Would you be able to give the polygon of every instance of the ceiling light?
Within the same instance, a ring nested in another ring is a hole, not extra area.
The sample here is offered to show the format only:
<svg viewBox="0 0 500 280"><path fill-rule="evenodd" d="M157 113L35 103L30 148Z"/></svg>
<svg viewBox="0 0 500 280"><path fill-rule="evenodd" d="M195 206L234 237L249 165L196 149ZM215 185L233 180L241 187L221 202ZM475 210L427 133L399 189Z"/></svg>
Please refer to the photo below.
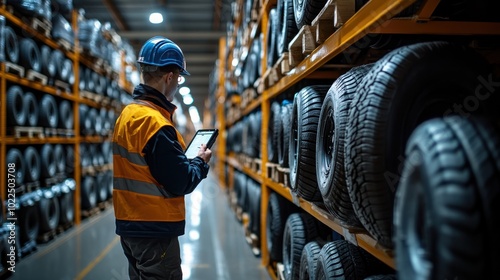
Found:
<svg viewBox="0 0 500 280"><path fill-rule="evenodd" d="M187 105L191 105L192 104L194 100L190 94L186 94L188 95L184 95L183 98L183 103Z"/></svg>
<svg viewBox="0 0 500 280"><path fill-rule="evenodd" d="M186 79L185 78L184 76L179 76L179 82L178 83L179 85L184 83Z"/></svg>
<svg viewBox="0 0 500 280"><path fill-rule="evenodd" d="M158 24L163 22L163 17L161 13L153 12L155 13L151 13L149 17L149 21L154 24Z"/></svg>
<svg viewBox="0 0 500 280"><path fill-rule="evenodd" d="M189 106L189 111L190 117L193 123L195 123L195 124L200 122L200 116L198 110L195 106L191 106L190 108Z"/></svg>
<svg viewBox="0 0 500 280"><path fill-rule="evenodd" d="M179 93L183 96L189 94L190 94L190 88L188 87L183 87L179 88Z"/></svg>

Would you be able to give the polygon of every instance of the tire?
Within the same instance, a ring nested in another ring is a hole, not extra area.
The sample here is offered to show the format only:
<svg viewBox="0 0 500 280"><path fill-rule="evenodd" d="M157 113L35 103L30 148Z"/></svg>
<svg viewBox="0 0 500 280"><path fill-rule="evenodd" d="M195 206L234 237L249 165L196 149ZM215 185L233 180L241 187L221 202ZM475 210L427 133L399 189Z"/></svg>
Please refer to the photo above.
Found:
<svg viewBox="0 0 500 280"><path fill-rule="evenodd" d="M295 279L299 279L300 263L302 251L305 245L317 237L317 227L315 218L306 213L293 213L287 218L283 236L283 255L284 275L286 280Z"/></svg>
<svg viewBox="0 0 500 280"><path fill-rule="evenodd" d="M73 107L70 101L66 100L62 100L59 104L58 108L60 123L60 127L64 128L65 129L73 129L74 124L74 120Z"/></svg>
<svg viewBox="0 0 500 280"><path fill-rule="evenodd" d="M51 78L55 77L57 73L56 62L51 60L51 55L53 51L50 47L46 45L42 45L40 49L41 65L41 72Z"/></svg>
<svg viewBox="0 0 500 280"><path fill-rule="evenodd" d="M278 134L278 162L281 166L285 168L289 167L289 146L291 131L291 127L293 107L293 103L287 100L282 102L281 121L281 125Z"/></svg>
<svg viewBox="0 0 500 280"><path fill-rule="evenodd" d="M23 92L22 88L18 86L10 86L7 92L7 124L13 126L24 126L26 121L27 109L26 105L24 101Z"/></svg>
<svg viewBox="0 0 500 280"><path fill-rule="evenodd" d="M417 279L453 279L459 275L460 279L485 279L493 275L498 275L498 269L500 243L496 238L500 229L499 206L500 190L500 130L484 119L455 117L440 119L434 119L421 124L414 132L408 141L405 164L397 192L394 218L396 257L399 276L403 279Z"/></svg>
<svg viewBox="0 0 500 280"><path fill-rule="evenodd" d="M40 177L41 169L41 161L40 156L38 152L35 147L31 146L28 146L24 151L23 155L25 164L26 164L26 180L27 182L31 182L38 181Z"/></svg>
<svg viewBox="0 0 500 280"><path fill-rule="evenodd" d="M316 241L311 241L305 245L302 251L300 262L300 266L299 277L298 279L309 280L316 280L315 275L316 268L320 250L321 250L320 244Z"/></svg>
<svg viewBox="0 0 500 280"><path fill-rule="evenodd" d="M106 172L105 173L106 183L107 195L107 199L111 199L113 194L113 178L112 171L108 171Z"/></svg>
<svg viewBox="0 0 500 280"><path fill-rule="evenodd" d="M97 204L97 190L96 185L95 178L91 176L85 176L82 181L81 196L81 208L84 210L95 208Z"/></svg>
<svg viewBox="0 0 500 280"><path fill-rule="evenodd" d="M40 153L42 165L41 163L41 173L42 177L46 178L50 178L54 177L57 171L56 158L52 144L46 144L42 145Z"/></svg>
<svg viewBox="0 0 500 280"><path fill-rule="evenodd" d="M75 159L74 146L72 145L65 145L65 162L66 164L65 169L67 174L71 174L74 170L75 163Z"/></svg>
<svg viewBox="0 0 500 280"><path fill-rule="evenodd" d="M277 12L276 8L272 8L269 13L269 17L267 31L267 64L267 68L271 68L276 62L278 58L277 53L276 38L278 34L277 33Z"/></svg>
<svg viewBox="0 0 500 280"><path fill-rule="evenodd" d="M73 64L71 60L67 58L63 58L62 62L60 63L59 74L59 79L60 77L61 81L66 82L70 84L72 84L71 80L74 74L73 73Z"/></svg>
<svg viewBox="0 0 500 280"><path fill-rule="evenodd" d="M96 178L97 196L97 202L102 202L106 201L107 197L107 188L105 180L106 180L105 175L105 174L101 172L102 173L97 174Z"/></svg>
<svg viewBox="0 0 500 280"><path fill-rule="evenodd" d="M288 217L290 213L294 212L293 206L291 203L281 196L274 192L269 195L269 200L267 208L266 229L266 242L269 253L270 261L282 262L283 256L283 237L285 225Z"/></svg>
<svg viewBox="0 0 500 280"><path fill-rule="evenodd" d="M276 101L271 103L269 123L268 134L268 141L267 145L268 149L268 161L274 163L278 163L278 141L279 133L281 122L281 108L280 104Z"/></svg>
<svg viewBox="0 0 500 280"><path fill-rule="evenodd" d="M66 191L68 192L64 192L58 197L59 201L60 215L59 221L60 219L60 224L66 226L72 223L73 223L74 217L74 192L70 190Z"/></svg>
<svg viewBox="0 0 500 280"><path fill-rule="evenodd" d="M290 41L297 35L298 31L297 25L295 21L295 14L293 3L294 0L283 0L278 2L278 20L279 24L278 26L277 51L279 58L283 53L288 51Z"/></svg>
<svg viewBox="0 0 500 280"><path fill-rule="evenodd" d="M41 64L40 51L37 45L33 39L29 38L22 38L19 43L20 47L19 64L27 70L31 69L36 72L40 72L41 68Z"/></svg>
<svg viewBox="0 0 500 280"><path fill-rule="evenodd" d="M252 231L258 238L258 240L260 240L261 234L261 187L258 183L258 182L251 180L252 181L253 191L253 201L252 206L253 210L251 211L253 223L252 224Z"/></svg>
<svg viewBox="0 0 500 280"><path fill-rule="evenodd" d="M38 205L38 210L40 222L40 232L45 233L54 230L58 226L59 222L60 214L60 210L58 200L52 191L44 190L42 196Z"/></svg>
<svg viewBox="0 0 500 280"><path fill-rule="evenodd" d="M406 142L413 129L426 120L436 117L440 117L453 113L452 109L468 100L476 100L478 105L468 112L456 111L464 115L497 115L498 94L489 93L483 85L492 77L489 65L483 58L468 48L444 42L431 42L402 47L391 52L378 61L362 81L351 104L345 148L347 185L354 209L362 224L380 245L389 248L393 247L392 240L393 200L399 177L398 166L404 153ZM465 108L470 108L470 104L465 103Z"/></svg>
<svg viewBox="0 0 500 280"><path fill-rule="evenodd" d="M26 244L24 243L35 241L39 233L40 228L40 224L36 206L35 204L31 205L24 205L20 207L19 214L20 238L21 244Z"/></svg>
<svg viewBox="0 0 500 280"><path fill-rule="evenodd" d="M8 168L10 164L14 164L15 166L16 183L16 187L21 185L25 182L26 172L26 164L23 155L19 149L15 148L10 148L7 153L6 156L6 163Z"/></svg>
<svg viewBox="0 0 500 280"><path fill-rule="evenodd" d="M64 152L64 148L62 144L54 144L53 147L53 151L56 169L56 172L59 173L65 173L66 169L66 158Z"/></svg>
<svg viewBox="0 0 500 280"><path fill-rule="evenodd" d="M39 106L36 99L35 95L31 92L25 92L24 95L24 101L26 109L26 125L29 126L33 127L38 125L39 115Z"/></svg>
<svg viewBox="0 0 500 280"><path fill-rule="evenodd" d="M57 104L55 99L52 95L48 94L44 94L40 102L39 118L40 124L44 127L56 128L58 123L58 113Z"/></svg>
<svg viewBox="0 0 500 280"><path fill-rule="evenodd" d="M342 224L355 227L362 227L354 211L346 185L344 161L344 144L350 103L360 82L373 65L369 64L353 68L341 76L333 83L328 92L322 105L319 120L315 151L316 151L316 171L318 186L326 207Z"/></svg>
<svg viewBox="0 0 500 280"><path fill-rule="evenodd" d="M314 19L325 5L327 1L325 0L293 0L293 6L295 18L295 22L299 31L304 25L310 25Z"/></svg>
<svg viewBox="0 0 500 280"><path fill-rule="evenodd" d="M325 96L329 88L328 86L321 86L309 86L300 90L294 97L290 140L289 145L290 187L301 197L312 202L322 202L322 198L318 188L315 164L316 164L316 139L321 108Z"/></svg>
<svg viewBox="0 0 500 280"><path fill-rule="evenodd" d="M79 89L80 91L84 91L87 90L87 75L88 68L87 68L81 64L79 66Z"/></svg>
<svg viewBox="0 0 500 280"><path fill-rule="evenodd" d="M339 240L331 242L324 245L319 254L315 274L315 279L319 280L334 279L344 279L361 280L368 276L369 276L368 265L364 259L364 255L361 248L354 245L345 240Z"/></svg>
<svg viewBox="0 0 500 280"><path fill-rule="evenodd" d="M19 43L18 38L16 34L13 29L9 26L5 26L4 28L5 48L6 59L11 62L15 64L18 64L19 60Z"/></svg>

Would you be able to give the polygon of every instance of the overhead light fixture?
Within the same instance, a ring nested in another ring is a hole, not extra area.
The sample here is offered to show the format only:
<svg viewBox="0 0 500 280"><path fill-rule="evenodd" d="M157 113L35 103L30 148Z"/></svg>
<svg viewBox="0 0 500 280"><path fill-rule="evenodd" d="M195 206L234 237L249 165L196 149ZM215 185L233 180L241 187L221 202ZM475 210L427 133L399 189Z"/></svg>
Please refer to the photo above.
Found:
<svg viewBox="0 0 500 280"><path fill-rule="evenodd" d="M163 22L163 18L162 14L157 12L152 12L154 13L151 13L149 17L149 21L154 24L159 24Z"/></svg>
<svg viewBox="0 0 500 280"><path fill-rule="evenodd" d="M193 97L189 94L187 94L183 96L183 103L187 105L191 105L194 101Z"/></svg>
<svg viewBox="0 0 500 280"><path fill-rule="evenodd" d="M179 85L184 83L186 79L185 78L184 76L179 76L180 78L178 83Z"/></svg>
<svg viewBox="0 0 500 280"><path fill-rule="evenodd" d="M180 89L179 87L179 92L181 95L182 96L186 96L184 95L190 94L190 88L188 87L181 87Z"/></svg>
<svg viewBox="0 0 500 280"><path fill-rule="evenodd" d="M193 123L197 124L201 121L198 109L194 106L190 106L192 107L189 107L189 111L190 117Z"/></svg>

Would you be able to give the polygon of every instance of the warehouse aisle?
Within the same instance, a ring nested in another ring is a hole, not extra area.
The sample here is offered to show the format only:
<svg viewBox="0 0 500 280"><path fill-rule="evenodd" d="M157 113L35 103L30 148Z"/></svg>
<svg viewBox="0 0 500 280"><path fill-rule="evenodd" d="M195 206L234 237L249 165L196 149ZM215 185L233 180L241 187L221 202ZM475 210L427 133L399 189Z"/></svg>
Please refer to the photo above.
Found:
<svg viewBox="0 0 500 280"><path fill-rule="evenodd" d="M184 279L199 280L250 279L271 279L268 273L260 263L261 259L253 255L249 246L245 241L243 228L228 205L227 198L211 176L191 194L186 197L187 214L186 225L186 234L180 238ZM39 246L38 251L24 258L17 264L13 279L64 280L78 279L95 280L117 280L128 279L126 259L123 254L119 239L115 234L113 209L111 208L96 216L85 220L80 226L73 228L46 245Z"/></svg>

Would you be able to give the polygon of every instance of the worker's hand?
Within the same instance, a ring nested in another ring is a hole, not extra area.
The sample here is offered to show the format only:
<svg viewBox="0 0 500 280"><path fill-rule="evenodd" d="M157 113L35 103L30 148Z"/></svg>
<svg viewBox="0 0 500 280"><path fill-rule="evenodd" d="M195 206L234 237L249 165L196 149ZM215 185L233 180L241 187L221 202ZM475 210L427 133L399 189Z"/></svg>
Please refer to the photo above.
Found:
<svg viewBox="0 0 500 280"><path fill-rule="evenodd" d="M202 144L198 152L198 156L204 160L207 164L210 161L212 153L213 152L209 149L207 147L205 144Z"/></svg>

